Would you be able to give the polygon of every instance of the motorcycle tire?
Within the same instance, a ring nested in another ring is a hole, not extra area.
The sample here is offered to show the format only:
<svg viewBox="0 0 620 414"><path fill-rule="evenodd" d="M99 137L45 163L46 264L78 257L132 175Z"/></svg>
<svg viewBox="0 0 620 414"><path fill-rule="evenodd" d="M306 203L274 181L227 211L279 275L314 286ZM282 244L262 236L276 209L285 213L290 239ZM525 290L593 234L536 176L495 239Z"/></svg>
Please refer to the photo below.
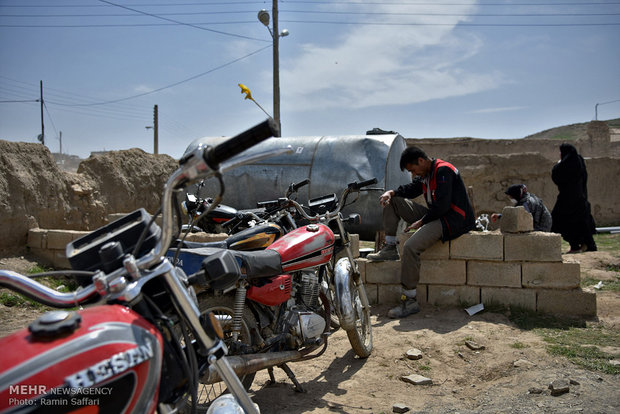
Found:
<svg viewBox="0 0 620 414"><path fill-rule="evenodd" d="M218 318L224 332L224 340L228 348L230 354L232 348L230 344L232 340L232 334L231 329L234 304L234 295L218 296L212 296L204 295L199 298L199 309L202 315L208 312L213 312ZM211 403L219 396L227 392L227 389L224 382L220 382L215 384L198 384L198 393L197 413L206 413ZM250 311L246 308L243 313L241 333L239 339L242 342L247 345L252 345L252 337L251 332L257 326L254 318ZM241 382L247 391L249 390L256 374L254 373L240 377Z"/></svg>
<svg viewBox="0 0 620 414"><path fill-rule="evenodd" d="M364 287L362 283L356 283L351 277L350 282L351 284L350 289L352 297L351 299L356 313L355 322L355 326L346 331L349 341L356 355L362 358L367 358L371 354L373 346L372 339L370 305Z"/></svg>

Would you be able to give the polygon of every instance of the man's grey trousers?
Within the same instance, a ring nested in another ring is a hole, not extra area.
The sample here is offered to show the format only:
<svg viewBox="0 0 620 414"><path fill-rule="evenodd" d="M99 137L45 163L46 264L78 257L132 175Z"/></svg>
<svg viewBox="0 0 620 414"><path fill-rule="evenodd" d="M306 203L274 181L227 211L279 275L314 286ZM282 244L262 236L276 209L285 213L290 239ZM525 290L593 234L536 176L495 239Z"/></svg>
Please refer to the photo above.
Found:
<svg viewBox="0 0 620 414"><path fill-rule="evenodd" d="M415 232L405 243L402 249L401 262L401 283L405 289L409 290L417 287L420 275L420 254L437 242L442 236L442 225L439 219L424 225ZM401 197L392 197L390 203L383 210L383 226L386 236L396 236L399 220L401 219L410 224L420 219L428 212L428 208L412 201Z"/></svg>

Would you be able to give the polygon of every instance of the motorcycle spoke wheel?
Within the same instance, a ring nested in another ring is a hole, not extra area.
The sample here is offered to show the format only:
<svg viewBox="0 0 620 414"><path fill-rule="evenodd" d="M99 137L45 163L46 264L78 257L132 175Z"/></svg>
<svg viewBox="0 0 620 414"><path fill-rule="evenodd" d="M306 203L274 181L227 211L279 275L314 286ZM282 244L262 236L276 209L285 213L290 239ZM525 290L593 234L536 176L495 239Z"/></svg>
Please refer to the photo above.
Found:
<svg viewBox="0 0 620 414"><path fill-rule="evenodd" d="M224 340L229 350L229 355L233 354L231 344L233 340L232 335L232 325L234 302L234 297L230 296L222 296L216 297L204 296L199 299L199 307L202 315L210 311L214 313L219 321L224 332ZM220 382L213 384L206 384L199 381L197 392L197 413L205 413L213 401L218 397L228 392L225 382ZM241 331L238 340L240 342L247 345L252 345L252 340L251 331L256 325L255 321L250 312L246 309L243 314ZM256 374L254 373L239 377L245 389L249 390ZM191 405L190 400L186 404Z"/></svg>
<svg viewBox="0 0 620 414"><path fill-rule="evenodd" d="M370 307L367 296L364 289L363 284L357 284L351 279L351 291L353 307L355 312L355 326L346 331L348 338L353 350L359 357L364 358L368 357L371 353L373 348L371 322Z"/></svg>

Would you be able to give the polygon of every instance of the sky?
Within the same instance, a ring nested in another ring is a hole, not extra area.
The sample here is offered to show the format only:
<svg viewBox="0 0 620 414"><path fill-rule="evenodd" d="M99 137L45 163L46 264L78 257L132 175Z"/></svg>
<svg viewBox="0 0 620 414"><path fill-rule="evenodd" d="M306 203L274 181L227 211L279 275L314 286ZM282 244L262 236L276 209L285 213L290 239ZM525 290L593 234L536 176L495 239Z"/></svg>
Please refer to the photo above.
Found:
<svg viewBox="0 0 620 414"><path fill-rule="evenodd" d="M360 135L375 127L398 132L406 138L519 138L558 126L620 117L620 0L569 0L340 0L278 1L278 26L290 34L279 38L280 96L282 137ZM193 139L208 136L231 136L258 123L273 113L273 39L268 28L258 21L257 12L264 8L272 15L272 1L205 0L0 0L0 140L36 142L41 130L41 81L43 86L45 144L54 152L61 152L86 157L93 151L139 148L153 153L153 111L158 106L159 152L179 158ZM248 86L255 101L245 100L238 83Z"/></svg>

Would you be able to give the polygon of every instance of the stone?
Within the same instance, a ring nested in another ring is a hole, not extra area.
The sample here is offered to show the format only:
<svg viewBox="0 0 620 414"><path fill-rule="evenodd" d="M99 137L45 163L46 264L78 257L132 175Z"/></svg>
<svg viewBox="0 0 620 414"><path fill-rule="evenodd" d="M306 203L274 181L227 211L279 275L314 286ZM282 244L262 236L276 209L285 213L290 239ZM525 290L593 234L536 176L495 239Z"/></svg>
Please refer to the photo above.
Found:
<svg viewBox="0 0 620 414"><path fill-rule="evenodd" d="M381 261L373 262L366 259L359 259L360 262L365 261L365 278L367 283L390 284L401 284L401 261Z"/></svg>
<svg viewBox="0 0 620 414"><path fill-rule="evenodd" d="M504 254L504 244L503 235L498 232L476 232L470 231L470 232L450 241L450 259L456 259L500 260L503 260Z"/></svg>
<svg viewBox="0 0 620 414"><path fill-rule="evenodd" d="M410 383L414 385L428 385L433 384L432 379L416 374L412 374L410 375L401 377L401 380Z"/></svg>
<svg viewBox="0 0 620 414"><path fill-rule="evenodd" d="M481 290L481 300L485 307L496 305L499 305L504 307L517 306L529 310L536 311L537 301L537 292L532 289L510 288L503 288L483 287Z"/></svg>
<svg viewBox="0 0 620 414"><path fill-rule="evenodd" d="M502 216L500 222L500 229L502 233L521 233L533 231L533 216L522 206L515 207L507 206L502 211Z"/></svg>
<svg viewBox="0 0 620 414"><path fill-rule="evenodd" d="M392 412L397 413L405 413L409 411L410 411L410 409L406 404L400 403L395 403L392 408Z"/></svg>
<svg viewBox="0 0 620 414"><path fill-rule="evenodd" d="M568 290L557 290L546 289L538 291L537 298L537 312L550 313L559 315L582 316L597 316L597 311L596 294L592 292L585 292L580 289Z"/></svg>
<svg viewBox="0 0 620 414"><path fill-rule="evenodd" d="M466 340L465 343L466 346L470 349L475 351L480 350L484 350L486 347L475 342L470 340Z"/></svg>
<svg viewBox="0 0 620 414"><path fill-rule="evenodd" d="M572 289L577 289L580 285L580 263L545 262L540 263L523 263L522 268L522 283L523 287L530 288Z"/></svg>
<svg viewBox="0 0 620 414"><path fill-rule="evenodd" d="M471 286L451 286L429 285L428 288L428 303L438 306L456 306L476 304L480 303L480 288Z"/></svg>
<svg viewBox="0 0 620 414"><path fill-rule="evenodd" d="M407 358L411 360L418 360L422 358L422 351L419 350L419 349L411 348L413 349L409 349L406 353Z"/></svg>
<svg viewBox="0 0 620 414"><path fill-rule="evenodd" d="M535 387L531 387L528 391L529 394L542 394L543 392L543 390L539 388Z"/></svg>
<svg viewBox="0 0 620 414"><path fill-rule="evenodd" d="M466 260L422 260L420 270L420 283L424 283L438 285L464 285L466 282Z"/></svg>
<svg viewBox="0 0 620 414"><path fill-rule="evenodd" d="M562 262L561 245L562 239L560 234L543 232L529 232L531 233L511 234L504 234L504 261L510 261L541 262Z"/></svg>
<svg viewBox="0 0 620 414"><path fill-rule="evenodd" d="M521 263L505 262L479 261L470 260L467 264L467 285L478 286L504 287L521 288Z"/></svg>
<svg viewBox="0 0 620 414"><path fill-rule="evenodd" d="M558 396L569 392L570 391L569 382L568 380L562 379L557 379L559 380L554 380L550 385L549 383L549 388L551 391L551 395L554 396Z"/></svg>
<svg viewBox="0 0 620 414"><path fill-rule="evenodd" d="M519 360L513 362L513 367L518 368L523 368L521 367L528 368L534 366L535 366L535 364L527 360L523 359L519 359Z"/></svg>

